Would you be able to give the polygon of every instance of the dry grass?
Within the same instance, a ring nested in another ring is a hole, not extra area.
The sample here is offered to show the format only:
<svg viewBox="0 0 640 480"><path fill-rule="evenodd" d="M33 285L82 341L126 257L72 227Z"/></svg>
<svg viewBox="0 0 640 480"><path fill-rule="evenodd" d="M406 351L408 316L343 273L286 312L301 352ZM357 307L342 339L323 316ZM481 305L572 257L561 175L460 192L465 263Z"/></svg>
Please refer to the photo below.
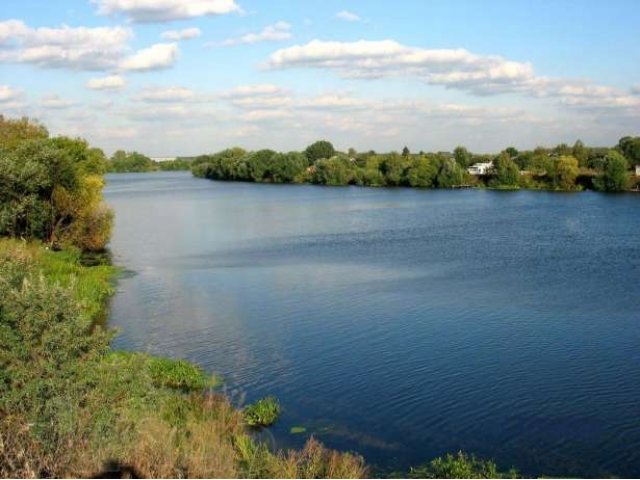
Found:
<svg viewBox="0 0 640 480"><path fill-rule="evenodd" d="M87 329L87 324L101 308L110 291L111 267L83 267L76 252L51 252L35 244L0 239L0 284L5 295L0 295L0 329L11 334L0 338L0 415L0 477L8 478L121 476L155 478L353 478L367 475L362 457L330 451L311 438L302 451L274 452L252 438L242 411L234 408L224 395L201 392L212 385L210 377L193 365L139 354L109 351L110 334L97 329ZM32 337L44 338L55 347L55 356ZM42 312L50 314L52 321L45 321Z"/></svg>

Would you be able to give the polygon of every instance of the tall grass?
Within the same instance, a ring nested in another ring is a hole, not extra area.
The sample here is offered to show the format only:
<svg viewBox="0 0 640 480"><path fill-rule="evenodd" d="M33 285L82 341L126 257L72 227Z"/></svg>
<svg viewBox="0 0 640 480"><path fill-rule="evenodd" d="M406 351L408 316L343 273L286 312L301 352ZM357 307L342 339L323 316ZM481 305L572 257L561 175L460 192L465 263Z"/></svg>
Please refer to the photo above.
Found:
<svg viewBox="0 0 640 480"><path fill-rule="evenodd" d="M0 477L87 477L124 474L156 478L268 477L279 478L321 477L357 478L367 474L362 457L328 450L312 438L302 451L274 452L252 438L243 412L234 408L226 397L212 391L218 381L189 362L155 357L146 354L113 351L109 346L113 333L94 323L113 291L114 268L109 266L82 266L79 251L52 252L37 243L0 239Z"/></svg>

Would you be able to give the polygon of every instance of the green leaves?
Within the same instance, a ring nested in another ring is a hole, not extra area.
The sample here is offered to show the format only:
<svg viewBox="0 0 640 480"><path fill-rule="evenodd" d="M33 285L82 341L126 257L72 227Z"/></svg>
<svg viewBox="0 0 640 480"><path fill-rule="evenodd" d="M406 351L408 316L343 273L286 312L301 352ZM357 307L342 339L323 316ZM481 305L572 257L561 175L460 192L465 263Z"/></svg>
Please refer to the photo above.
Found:
<svg viewBox="0 0 640 480"><path fill-rule="evenodd" d="M610 150L605 157L605 163L604 172L594 179L594 185L597 190L609 192L620 192L627 188L629 181L628 164L626 159L621 154L614 150Z"/></svg>
<svg viewBox="0 0 640 480"><path fill-rule="evenodd" d="M416 468L412 468L409 474L409 478L452 478L485 479L508 478L517 478L518 474L516 470L512 469L507 472L499 472L495 463L491 460L484 460L476 458L474 455L469 455L463 452L458 452L456 455L448 454L446 456L437 458L428 463Z"/></svg>
<svg viewBox="0 0 640 480"><path fill-rule="evenodd" d="M254 427L263 427L273 425L277 420L281 411L279 403L276 398L272 396L268 396L250 405L246 406L243 410L243 416L247 425Z"/></svg>
<svg viewBox="0 0 640 480"><path fill-rule="evenodd" d="M183 360L174 360L158 357L151 357L148 361L148 366L154 386L165 387L186 391L193 390L203 390L206 388L213 387L216 383L215 379L206 373L199 367L193 364Z"/></svg>

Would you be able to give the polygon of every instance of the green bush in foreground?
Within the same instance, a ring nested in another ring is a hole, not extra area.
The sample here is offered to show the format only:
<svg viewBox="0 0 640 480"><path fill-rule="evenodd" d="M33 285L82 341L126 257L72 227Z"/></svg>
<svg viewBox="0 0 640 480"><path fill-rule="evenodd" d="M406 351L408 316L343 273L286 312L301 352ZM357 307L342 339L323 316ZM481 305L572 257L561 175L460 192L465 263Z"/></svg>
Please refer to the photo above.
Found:
<svg viewBox="0 0 640 480"><path fill-rule="evenodd" d="M280 405L276 398L272 396L268 396L250 405L246 406L243 410L243 414L246 424L252 427L259 427L270 426L276 422L280 414Z"/></svg>

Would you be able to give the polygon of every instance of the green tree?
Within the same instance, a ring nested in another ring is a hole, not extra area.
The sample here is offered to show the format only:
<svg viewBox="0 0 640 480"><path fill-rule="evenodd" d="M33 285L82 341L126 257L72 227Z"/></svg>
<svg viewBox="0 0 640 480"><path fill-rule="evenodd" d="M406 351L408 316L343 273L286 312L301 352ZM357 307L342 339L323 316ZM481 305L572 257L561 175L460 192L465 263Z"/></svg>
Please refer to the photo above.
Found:
<svg viewBox="0 0 640 480"><path fill-rule="evenodd" d="M464 184L467 176L466 171L456 162L452 159L444 158L440 158L436 161L439 163L438 172L436 176L435 184L439 188L450 188L457 187Z"/></svg>
<svg viewBox="0 0 640 480"><path fill-rule="evenodd" d="M27 140L40 139L45 139L49 137L47 129L42 125L37 122L26 117L19 119L9 119L0 114L0 149L6 150L10 150L17 147L21 143Z"/></svg>
<svg viewBox="0 0 640 480"><path fill-rule="evenodd" d="M438 171L436 166L427 156L421 156L412 160L410 165L407 170L406 175L408 185L412 187L430 188L434 186L434 182Z"/></svg>
<svg viewBox="0 0 640 480"><path fill-rule="evenodd" d="M632 166L633 165L640 164L640 137L626 136L620 139L617 147L620 152L625 156Z"/></svg>
<svg viewBox="0 0 640 480"><path fill-rule="evenodd" d="M276 183L288 183L293 182L295 178L307 168L307 159L302 153L296 152L291 152L287 153L275 153L270 159L268 169L268 175L271 180Z"/></svg>
<svg viewBox="0 0 640 480"><path fill-rule="evenodd" d="M510 158L514 159L515 158L519 155L519 151L514 147L510 146L511 147L507 147L504 151L508 154Z"/></svg>
<svg viewBox="0 0 640 480"><path fill-rule="evenodd" d="M13 131L19 140L7 136L5 140L12 145L11 149L0 150L0 235L41 239L55 247L71 244L86 250L102 250L108 241L112 219L111 213L102 203L102 191L103 183L101 175L102 158L83 140L63 137L43 138L39 135L22 141L26 127L22 125L19 129Z"/></svg>
<svg viewBox="0 0 640 480"><path fill-rule="evenodd" d="M264 149L248 154L246 161L248 169L248 174L251 179L256 182L262 181L267 172L272 158L276 153L274 150Z"/></svg>
<svg viewBox="0 0 640 480"><path fill-rule="evenodd" d="M494 165L492 170L490 182L492 186L501 187L515 187L518 185L520 176L518 167L509 154L506 151L501 154L493 161Z"/></svg>
<svg viewBox="0 0 640 480"><path fill-rule="evenodd" d="M558 145L554 148L554 152L558 155L563 156L567 156L572 155L572 149L565 143L563 143Z"/></svg>
<svg viewBox="0 0 640 480"><path fill-rule="evenodd" d="M589 154L588 150L582 141L578 139L573 146L572 150L572 154L578 161L579 167L586 167L587 165Z"/></svg>
<svg viewBox="0 0 640 480"><path fill-rule="evenodd" d="M380 165L380 170L384 176L386 181L386 184L392 186L398 186L403 183L405 166L406 159L394 152L385 156Z"/></svg>
<svg viewBox="0 0 640 480"><path fill-rule="evenodd" d="M472 158L472 154L463 146L457 146L453 152L454 157L457 163L463 168L467 168L471 164Z"/></svg>
<svg viewBox="0 0 640 480"><path fill-rule="evenodd" d="M126 152L122 150L117 150L112 156L108 165L108 170L112 172L122 173L127 172L146 172L155 170L156 167L153 161L145 155L138 152Z"/></svg>
<svg viewBox="0 0 640 480"><path fill-rule="evenodd" d="M597 190L611 192L617 192L625 190L628 186L629 180L628 164L626 159L618 152L612 149L605 158L605 165L604 172L594 179L594 186Z"/></svg>
<svg viewBox="0 0 640 480"><path fill-rule="evenodd" d="M410 156L410 152L409 148L405 145L402 150L402 156L404 157L408 157Z"/></svg>
<svg viewBox="0 0 640 480"><path fill-rule="evenodd" d="M552 187L563 190L571 190L576 188L576 184L575 181L579 172L578 161L572 156L563 155L559 157L552 157L548 163L547 174Z"/></svg>
<svg viewBox="0 0 640 480"><path fill-rule="evenodd" d="M312 178L314 183L336 186L347 185L355 181L355 166L347 159L339 157L334 157L327 159L321 159L315 162L315 171Z"/></svg>
<svg viewBox="0 0 640 480"><path fill-rule="evenodd" d="M307 147L304 152L310 164L312 164L320 159L329 159L335 155L335 150L332 144L325 140L321 140L315 142Z"/></svg>

